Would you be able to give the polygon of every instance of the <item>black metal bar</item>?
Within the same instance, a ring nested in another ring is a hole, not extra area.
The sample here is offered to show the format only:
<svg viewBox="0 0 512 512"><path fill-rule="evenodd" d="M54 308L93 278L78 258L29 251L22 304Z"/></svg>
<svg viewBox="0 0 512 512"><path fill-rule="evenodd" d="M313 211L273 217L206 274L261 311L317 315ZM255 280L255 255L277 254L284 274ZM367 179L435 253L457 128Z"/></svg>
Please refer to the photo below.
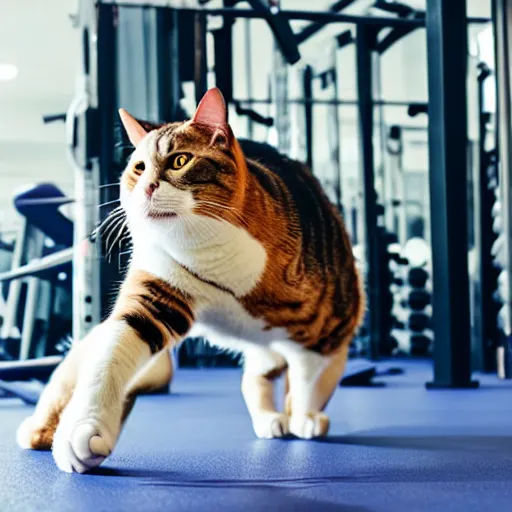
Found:
<svg viewBox="0 0 512 512"><path fill-rule="evenodd" d="M232 57L233 53L232 36L232 32L233 20L225 19L223 26L219 29L212 32L214 37L215 74L216 80L216 85L222 92L226 102L231 102L233 95L233 66Z"/></svg>
<svg viewBox="0 0 512 512"><path fill-rule="evenodd" d="M369 357L374 360L378 359L382 336L382 324L383 316L379 306L380 288L380 270L377 199L374 181L374 164L373 135L374 117L372 67L372 50L375 44L375 30L369 27L359 26L356 33L356 58L357 74L360 162L363 183L364 211L366 266L367 270L366 276L368 303L369 341Z"/></svg>
<svg viewBox="0 0 512 512"><path fill-rule="evenodd" d="M413 8L405 4L393 1L394 2L389 2L386 0L376 0L373 7L383 11L395 14L402 17L408 16L415 12Z"/></svg>
<svg viewBox="0 0 512 512"><path fill-rule="evenodd" d="M467 45L466 0L427 0L427 33L429 105L429 153L432 255L433 263L433 313L434 347L433 351L434 381L427 383L427 388L468 388L477 386L478 382L471 380L471 359L467 224L467 95L466 91Z"/></svg>
<svg viewBox="0 0 512 512"><path fill-rule="evenodd" d="M512 80L510 71L512 62L512 36L511 32L512 20L512 2L508 0L494 0L492 4L494 23L496 66L497 130L497 152L499 160L500 172L501 206L503 225L502 232L504 236L505 266L504 270L506 279L507 296L502 297L509 319L512 311L512 190ZM505 325L500 347L498 349L498 375L502 378L512 379L512 334L510 325Z"/></svg>
<svg viewBox="0 0 512 512"><path fill-rule="evenodd" d="M169 117L162 118L176 121L182 120L186 117L182 109L180 103L182 92L181 86L182 82L180 74L180 48L179 25L179 11L173 9L170 13L170 23L171 27L169 43L169 56L170 94L172 105L172 110Z"/></svg>
<svg viewBox="0 0 512 512"><path fill-rule="evenodd" d="M306 66L303 75L303 91L304 99L308 101L304 102L305 119L306 160L307 164L312 170L313 166L313 104L311 101L313 98L312 88L313 72L311 66Z"/></svg>
<svg viewBox="0 0 512 512"><path fill-rule="evenodd" d="M287 63L292 65L299 61L301 57L296 40L295 36L292 30L288 19L282 16L279 7L279 0L247 0L255 12L259 13L262 18L266 20L270 28L281 53Z"/></svg>
<svg viewBox="0 0 512 512"><path fill-rule="evenodd" d="M358 105L358 100L336 100L330 99L326 100L311 98L312 99L295 98L291 98L286 101L291 104L300 104L311 103L315 105L323 105L354 106ZM421 109L422 112L426 112L427 107L427 103L417 103L411 104L410 102L400 101L374 100L373 104L374 106L397 107L406 107L409 109ZM269 99L254 99L247 98L243 99L235 99L232 101L242 104L270 104L273 102Z"/></svg>
<svg viewBox="0 0 512 512"><path fill-rule="evenodd" d="M337 47L340 49L354 42L354 38L352 32L352 30L348 29L341 33L336 36Z"/></svg>
<svg viewBox="0 0 512 512"><path fill-rule="evenodd" d="M155 21L155 36L156 50L154 56L157 64L155 72L156 88L157 118L152 121L167 120L174 121L176 110L175 73L179 73L179 66L176 65L174 53L175 49L174 37L175 31L174 20L175 10L168 10L157 14ZM164 66L157 65L163 62L167 64Z"/></svg>
<svg viewBox="0 0 512 512"><path fill-rule="evenodd" d="M206 16L202 11L196 11L194 19L194 42L195 46L194 61L194 74L195 92L196 104L198 104L206 92L207 90L207 44L206 37L207 33Z"/></svg>
<svg viewBox="0 0 512 512"><path fill-rule="evenodd" d="M61 113L63 114L53 114L43 115L42 119L44 124L47 124L58 121L66 121L66 113Z"/></svg>
<svg viewBox="0 0 512 512"><path fill-rule="evenodd" d="M396 27L391 31L382 39L377 43L376 47L376 51L380 54L384 53L392 46L401 39L408 35L418 28L413 26L414 27Z"/></svg>
<svg viewBox="0 0 512 512"><path fill-rule="evenodd" d="M118 42L117 23L115 10L112 6L103 5L99 12L98 19L98 41L102 41L100 46L103 50L98 51L98 83L98 119L88 118L87 129L98 138L98 145L100 149L99 168L99 185L115 182L118 178L121 167L115 162L115 125L119 127L117 110L118 106ZM102 319L106 316L111 306L112 294L112 284L120 279L119 271L114 266L110 265L106 258L101 258L100 265L101 311ZM105 203L118 198L118 191L108 187L103 187L100 192L100 203Z"/></svg>
<svg viewBox="0 0 512 512"><path fill-rule="evenodd" d="M348 23L358 25L368 25L376 27L415 26L425 26L425 21L420 19L408 19L379 16L358 16L335 13L325 11L279 10L280 17L290 20L316 21L324 23ZM206 15L217 16L222 16L236 18L244 18L265 19L268 17L264 13L246 9L230 8L208 9L178 8L183 12L201 12ZM102 0L97 4L112 5L125 8L169 8L142 2L137 4L119 2L112 0ZM470 17L467 21L474 24L488 24L491 20L486 17Z"/></svg>
<svg viewBox="0 0 512 512"><path fill-rule="evenodd" d="M304 28L296 35L296 39L299 44L303 43L305 41L325 27L325 23L314 22ZM354 0L339 0L333 4L329 7L329 11L334 12L339 12L348 7L356 1Z"/></svg>
<svg viewBox="0 0 512 512"><path fill-rule="evenodd" d="M481 350L481 360L482 370L486 372L496 372L496 352L499 336L497 324L497 313L498 305L493 296L497 286L497 271L493 264L492 247L497 235L493 232L493 219L492 210L495 199L494 188L497 184L490 185L495 177L490 172L491 166L496 168L494 152L487 151L486 146L489 124L489 113L484 111L484 85L491 72L487 65L481 65L478 80L479 119L479 154L478 179L474 181L478 188L479 194L475 194L475 209L477 224L475 228L475 236L479 253L479 258L480 263L478 280L480 295L479 307L475 315L479 318L479 328L478 333Z"/></svg>

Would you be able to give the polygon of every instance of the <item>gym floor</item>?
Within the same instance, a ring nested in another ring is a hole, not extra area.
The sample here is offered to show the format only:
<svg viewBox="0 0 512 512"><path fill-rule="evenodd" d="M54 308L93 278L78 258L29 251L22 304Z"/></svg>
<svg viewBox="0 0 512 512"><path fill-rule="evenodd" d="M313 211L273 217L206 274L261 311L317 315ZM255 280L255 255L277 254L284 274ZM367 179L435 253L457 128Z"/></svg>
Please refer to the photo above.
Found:
<svg viewBox="0 0 512 512"><path fill-rule="evenodd" d="M171 511L176 512L232 511L443 512L459 512L512 510L512 426L511 383L480 375L481 389L465 391L427 391L423 385L431 376L429 364L399 363L405 374L378 378L386 386L367 388L339 388L329 406L332 424L330 437L322 441L276 440L256 440L240 395L238 370L179 370L170 395L140 397L113 454L98 470L86 475L68 475L58 471L49 453L20 451L15 443L15 431L20 421L31 412L31 408L14 399L0 399L0 510L7 512Z"/></svg>

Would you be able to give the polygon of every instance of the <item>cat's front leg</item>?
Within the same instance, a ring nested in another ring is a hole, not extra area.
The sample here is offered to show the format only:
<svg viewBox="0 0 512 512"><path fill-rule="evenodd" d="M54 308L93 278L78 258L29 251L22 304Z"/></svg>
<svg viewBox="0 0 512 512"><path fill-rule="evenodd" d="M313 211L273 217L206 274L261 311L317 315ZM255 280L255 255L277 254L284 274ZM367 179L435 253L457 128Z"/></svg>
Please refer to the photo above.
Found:
<svg viewBox="0 0 512 512"><path fill-rule="evenodd" d="M124 417L125 398L130 384L141 368L148 362L152 355L164 349L168 344L179 341L186 335L193 321L192 305L189 299L166 283L140 271L129 276L125 282L112 315L89 334L87 355L80 368L74 393L68 405L62 414L53 440L53 456L58 467L63 471L82 473L101 464L111 453L117 441Z"/></svg>

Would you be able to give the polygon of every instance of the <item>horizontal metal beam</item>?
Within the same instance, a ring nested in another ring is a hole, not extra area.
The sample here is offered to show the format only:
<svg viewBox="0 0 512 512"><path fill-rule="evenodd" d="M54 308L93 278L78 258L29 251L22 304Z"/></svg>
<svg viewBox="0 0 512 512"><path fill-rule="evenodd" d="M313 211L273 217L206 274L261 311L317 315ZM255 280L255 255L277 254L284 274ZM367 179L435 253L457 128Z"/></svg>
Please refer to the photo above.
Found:
<svg viewBox="0 0 512 512"><path fill-rule="evenodd" d="M72 262L74 249L71 247L39 259L33 260L27 264L7 272L0 273L0 282L6 282L30 276L36 277L40 272L45 272L63 264Z"/></svg>
<svg viewBox="0 0 512 512"><path fill-rule="evenodd" d="M287 102L291 104L300 104L327 105L350 106L356 106L359 104L357 100L332 100L334 99L324 100L312 98L311 99L303 98L287 99ZM371 103L375 106L394 107L406 107L408 108L412 106L416 107L417 105L426 106L426 103L420 104L402 101L396 101L376 100ZM237 99L232 101L236 104L259 104L263 105L272 104L272 101L268 99Z"/></svg>
<svg viewBox="0 0 512 512"><path fill-rule="evenodd" d="M299 44L304 42L317 33L324 27L324 24L319 22L314 22L309 25L303 28L296 36L297 41ZM343 10L353 4L355 0L339 0L330 6L329 9L330 12L339 12Z"/></svg>
<svg viewBox="0 0 512 512"><path fill-rule="evenodd" d="M385 27L421 27L425 26L425 20L419 19L404 19L392 17L376 16L357 16L324 11L280 10L279 13L281 17L290 20L298 20L320 22L327 24L332 23L348 23L356 25L368 25L376 27L380 26ZM126 8L174 8L182 11L195 12L200 11L206 15L230 17L235 18L243 18L266 19L266 14L249 9L228 8L210 9L203 9L181 8L179 3L176 3L171 0L155 0L152 2L133 2L109 0L102 0L97 4L108 4ZM489 23L491 20L485 17L473 17L467 19L467 23Z"/></svg>

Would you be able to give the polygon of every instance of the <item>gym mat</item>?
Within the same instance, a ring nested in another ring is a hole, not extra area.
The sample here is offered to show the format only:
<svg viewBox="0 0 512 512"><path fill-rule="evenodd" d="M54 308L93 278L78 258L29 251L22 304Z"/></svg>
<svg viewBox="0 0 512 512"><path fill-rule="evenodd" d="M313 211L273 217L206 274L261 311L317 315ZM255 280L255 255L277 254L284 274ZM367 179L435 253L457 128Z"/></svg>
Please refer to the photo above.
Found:
<svg viewBox="0 0 512 512"><path fill-rule="evenodd" d="M16 399L0 398L0 511L5 512L108 512L125 511L158 512L251 511L278 512L472 512L510 510L512 499L512 422L511 381L503 382L494 377L480 376L481 388L476 390L426 390L424 383L432 378L428 364L399 362L404 374L379 378L387 384L383 387L339 387L328 408L332 422L330 437L322 441L280 440L259 440L255 438L239 390L240 370L178 370L171 395L144 396L139 399L112 456L98 469L87 475L65 474L58 471L49 453L21 451L15 444L15 431L20 422L33 408Z"/></svg>

